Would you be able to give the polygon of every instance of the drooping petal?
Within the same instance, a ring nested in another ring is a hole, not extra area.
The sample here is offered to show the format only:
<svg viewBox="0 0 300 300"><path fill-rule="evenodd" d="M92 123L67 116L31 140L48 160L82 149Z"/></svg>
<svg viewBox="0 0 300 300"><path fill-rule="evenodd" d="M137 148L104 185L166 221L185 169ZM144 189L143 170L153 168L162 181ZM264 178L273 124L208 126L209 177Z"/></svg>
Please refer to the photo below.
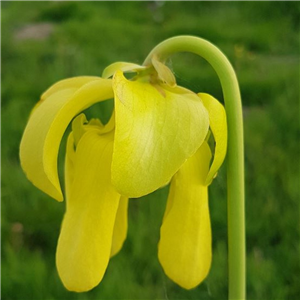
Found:
<svg viewBox="0 0 300 300"><path fill-rule="evenodd" d="M104 78L108 78L112 76L113 76L116 71L129 72L127 71L133 72L137 72L143 70L144 70L148 67L138 65L133 63L123 62L118 62L114 63L105 68L102 74L103 79Z"/></svg>
<svg viewBox="0 0 300 300"><path fill-rule="evenodd" d="M94 80L99 79L99 77L91 76L77 76L79 77L74 77L61 80L57 82L50 87L42 94L40 99L36 104L33 109L31 113L33 113L36 108L45 100L55 93L63 90L70 89L70 93L73 88L75 91L84 85Z"/></svg>
<svg viewBox="0 0 300 300"><path fill-rule="evenodd" d="M112 130L114 125L109 123L113 122L112 117L108 124L104 126L99 119L92 119L88 122L86 118L85 114L82 113L75 118L72 122L72 131L68 137L66 154L65 163L65 177L66 199L69 199L70 195L70 190L73 183L74 175L75 156L75 152L74 147L77 145L84 134L89 131L89 132L94 131L101 135L106 133ZM128 221L128 198L120 196L120 200L117 212L114 228L112 243L111 257L117 254L121 249L125 240L127 235ZM68 208L68 200L66 203Z"/></svg>
<svg viewBox="0 0 300 300"><path fill-rule="evenodd" d="M120 195L114 190L111 184L111 164L113 144L113 133L102 135L98 135L95 131L91 130L84 134L77 145L75 157L74 176L70 191L70 197L67 199L68 205L64 218L58 242L56 257L56 262L59 275L63 283L68 290L80 292L87 291L99 284L105 272L110 258L115 220L119 204Z"/></svg>
<svg viewBox="0 0 300 300"><path fill-rule="evenodd" d="M227 150L227 125L226 112L222 104L216 99L210 95L203 93L199 93L199 95L202 100L204 105L209 113L209 117L210 127L213 134L216 145L215 144L215 149L213 162L211 166L206 180L206 184L210 184L215 176L218 170L222 164L225 158Z"/></svg>
<svg viewBox="0 0 300 300"><path fill-rule="evenodd" d="M75 144L74 139L73 132L71 132L68 137L67 142L65 160L65 164L64 168L65 174L65 190L66 198L67 200L70 196L71 187L74 179L74 175L75 155L75 148L74 150Z"/></svg>
<svg viewBox="0 0 300 300"><path fill-rule="evenodd" d="M68 212L70 205L72 210L73 202L70 198L71 188L73 184L74 178L74 174L76 162L75 157L75 145L77 145L83 136L88 132L92 132L100 134L103 134L107 132L99 119L93 119L88 122L84 114L80 114L73 120L72 125L73 130L70 134L68 138L67 145L65 163L65 178L66 198L67 210ZM111 252L110 257L118 253L121 249L124 242L126 238L127 232L127 214L128 198L122 197L119 195L120 200L116 215L115 223L114 225L112 241ZM108 127L112 127L110 124ZM65 220L69 220L66 217Z"/></svg>
<svg viewBox="0 0 300 300"><path fill-rule="evenodd" d="M28 178L35 186L59 201L63 199L57 172L57 158L60 142L64 132L72 118L80 112L96 102L102 101L113 97L113 94L110 80L92 77L88 83L84 80L79 85L76 78L76 84L71 87L71 80L67 81L66 89L62 82L48 91L49 96L47 97L47 92L44 100L37 106L31 115L23 135L20 147L20 158L22 167Z"/></svg>
<svg viewBox="0 0 300 300"><path fill-rule="evenodd" d="M128 203L129 199L126 197L122 196L120 199L114 227L113 237L112 242L111 257L115 255L120 251L127 236L128 222Z"/></svg>
<svg viewBox="0 0 300 300"><path fill-rule="evenodd" d="M92 76L78 76L80 77L75 77L64 79L55 83L44 92L41 97L41 100L45 100L53 94L57 92L62 90L71 88L76 90L83 86L84 85L92 81L100 79L98 78L100 77Z"/></svg>
<svg viewBox="0 0 300 300"><path fill-rule="evenodd" d="M113 81L113 86L115 97L116 128L112 168L112 183L120 193L129 197L139 197L149 193L166 184L187 158L193 155L203 142L207 133L209 124L207 112L198 96L179 87L172 88L164 86L154 86L148 83L136 81L128 81L121 72L116 72Z"/></svg>
<svg viewBox="0 0 300 300"><path fill-rule="evenodd" d="M186 162L175 175L172 180L168 199L168 203L161 229L161 235L158 250L158 254L159 260L167 276L183 288L188 289L194 288L204 280L208 273L210 268L212 255L211 250L211 232L208 199L208 188L204 184L208 171L211 155L208 144L204 142L198 151L189 159Z"/></svg>

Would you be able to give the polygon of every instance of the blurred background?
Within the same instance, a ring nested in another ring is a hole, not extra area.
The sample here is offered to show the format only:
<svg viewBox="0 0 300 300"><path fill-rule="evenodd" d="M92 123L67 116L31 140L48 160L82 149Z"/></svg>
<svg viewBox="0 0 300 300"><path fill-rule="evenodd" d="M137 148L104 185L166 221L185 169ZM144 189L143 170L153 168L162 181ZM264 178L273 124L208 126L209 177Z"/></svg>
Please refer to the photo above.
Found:
<svg viewBox="0 0 300 300"><path fill-rule="evenodd" d="M55 266L55 248L65 207L38 190L26 179L20 167L18 155L19 143L31 109L38 100L42 92L55 82L66 77L82 75L100 75L105 67L114 61L129 61L141 64L151 49L159 42L169 37L184 34L194 35L207 39L219 47L231 61L237 73L243 100L245 140L247 236L247 287L248 299L298 299L300 293L299 282L299 105L299 2L147 2L76 2L48 1L44 2L2 2L2 172L2 299L10 300L121 299L226 299L228 287L227 269L226 174L224 165L210 189L210 204L213 235L213 263L209 276L199 287L190 291L185 291L173 283L164 275L157 258L157 243L168 191L166 187L140 199L130 201L128 237L121 252L111 260L105 276L100 285L90 292L81 294L72 293L65 290L58 277ZM223 101L222 91L216 74L204 60L191 54L179 54L172 57L170 65L176 75L178 83L197 92L208 92ZM112 110L112 101L89 110L88 114L106 120ZM61 146L59 167L62 172L65 141Z"/></svg>

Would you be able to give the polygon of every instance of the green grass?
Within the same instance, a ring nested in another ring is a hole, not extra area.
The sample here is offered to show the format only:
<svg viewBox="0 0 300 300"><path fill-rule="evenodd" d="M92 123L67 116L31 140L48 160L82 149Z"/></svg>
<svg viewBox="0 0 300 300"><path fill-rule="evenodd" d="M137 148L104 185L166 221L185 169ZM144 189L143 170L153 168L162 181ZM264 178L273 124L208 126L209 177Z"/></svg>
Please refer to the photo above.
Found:
<svg viewBox="0 0 300 300"><path fill-rule="evenodd" d="M104 279L98 287L88 293L78 294L66 291L59 280L55 267L55 249L65 205L54 201L31 185L20 168L18 155L19 143L31 109L43 91L56 81L67 77L81 75L100 75L107 65L117 60L141 63L151 49L159 42L174 35L185 34L197 35L213 42L226 54L236 69L240 84L244 108L245 136L247 239L247 297L252 300L273 300L298 299L300 292L298 281L300 273L299 250L299 24L299 2L167 2L161 3L141 2L2 2L2 113L2 298L7 300L124 299L226 299L228 286L227 271L226 214L226 165L210 188L210 204L213 234L213 262L211 272L205 281L194 290L186 291L175 285L164 275L157 258L157 243L168 191L166 187L140 199L131 200L129 211L129 228L128 237L121 252L110 263ZM174 55L169 63L176 75L178 83L197 92L208 92L222 101L222 92L217 78L211 67L200 58L187 54ZM41 40L29 38L20 39L20 34L26 25L48 22L53 28L52 33ZM89 114L107 119L113 105L109 103L89 110ZM65 145L65 140L61 147L59 165L61 172Z"/></svg>

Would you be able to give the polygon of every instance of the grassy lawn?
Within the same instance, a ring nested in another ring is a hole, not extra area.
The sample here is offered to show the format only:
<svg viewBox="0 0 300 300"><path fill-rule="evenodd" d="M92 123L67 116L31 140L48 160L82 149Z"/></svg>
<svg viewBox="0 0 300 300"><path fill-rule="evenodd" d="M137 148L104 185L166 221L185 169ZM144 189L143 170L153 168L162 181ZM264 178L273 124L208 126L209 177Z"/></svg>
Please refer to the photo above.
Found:
<svg viewBox="0 0 300 300"><path fill-rule="evenodd" d="M65 206L53 200L35 188L26 178L20 167L18 155L20 140L30 112L42 92L56 81L68 77L82 75L101 75L103 68L115 61L127 61L141 63L151 49L159 42L169 37L182 34L197 35L214 43L225 53L234 66L238 76L243 100L245 136L247 239L247 297L252 300L273 300L298 299L300 293L299 282L300 269L299 252L299 41L300 6L298 2L147 2L76 2L48 1L44 2L2 2L2 79L1 88L2 96L2 184L2 298L6 300L125 299L207 299L222 300L227 298L228 282L227 274L226 185L226 166L222 168L210 189L210 205L213 236L213 263L209 276L199 287L190 291L183 290L168 279L164 274L157 258L157 244L168 191L166 187L142 198L131 200L129 210L129 230L127 239L121 252L111 260L105 276L100 285L90 292L81 294L72 293L65 290L58 277L55 266L55 250ZM204 60L189 54L179 54L173 56L170 63L179 84L198 92L208 92L222 101L222 91L216 74ZM88 110L87 114L107 120L112 109L111 101ZM59 166L61 176L66 141L61 144Z"/></svg>

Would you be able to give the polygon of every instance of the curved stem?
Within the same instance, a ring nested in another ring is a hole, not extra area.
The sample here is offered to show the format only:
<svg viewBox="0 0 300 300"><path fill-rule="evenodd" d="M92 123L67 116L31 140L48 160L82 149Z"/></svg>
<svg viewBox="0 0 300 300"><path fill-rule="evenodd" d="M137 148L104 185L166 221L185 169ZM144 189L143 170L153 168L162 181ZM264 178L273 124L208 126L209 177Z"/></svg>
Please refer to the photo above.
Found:
<svg viewBox="0 0 300 300"><path fill-rule="evenodd" d="M145 60L144 65L150 64L153 55L157 55L162 62L169 56L177 52L190 52L199 55L208 61L215 70L220 79L224 97L228 124L227 182L228 192L228 253L229 275L229 299L234 300L241 300L246 298L245 291L245 234L244 189L244 160L243 137L243 129L242 110L240 93L237 79L233 68L228 60L225 56L216 46L205 40L197 37L187 36L178 36L164 41L154 48Z"/></svg>

